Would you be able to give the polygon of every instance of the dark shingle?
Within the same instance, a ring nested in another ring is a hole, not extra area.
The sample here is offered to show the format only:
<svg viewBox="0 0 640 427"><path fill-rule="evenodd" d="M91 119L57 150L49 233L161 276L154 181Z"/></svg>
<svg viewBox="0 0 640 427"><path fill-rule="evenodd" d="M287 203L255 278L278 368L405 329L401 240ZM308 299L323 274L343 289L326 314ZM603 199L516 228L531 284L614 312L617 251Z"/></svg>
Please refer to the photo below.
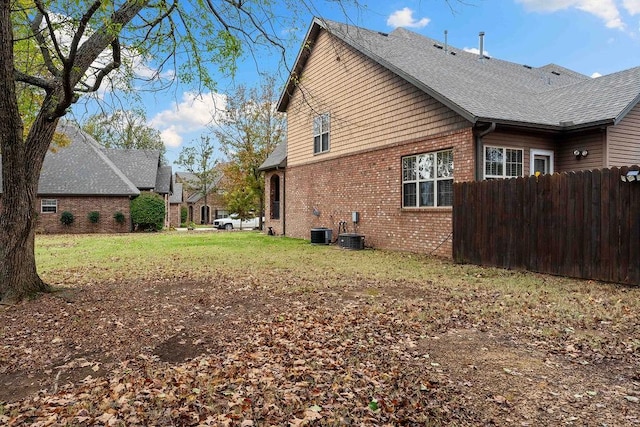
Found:
<svg viewBox="0 0 640 427"><path fill-rule="evenodd" d="M280 168L286 167L287 159L287 142L283 141L275 147L273 151L262 164L257 170L263 171Z"/></svg>
<svg viewBox="0 0 640 427"><path fill-rule="evenodd" d="M441 102L471 122L492 121L562 129L561 123L574 123L573 127L618 120L635 104L640 93L640 67L593 79L554 64L549 64L542 67L529 67L493 58L483 60L477 55L450 46L449 52L454 51L456 55L447 54L444 50L436 47L440 42L400 28L387 35L361 28L315 18L306 38L312 43L322 29L326 30L366 56L380 64ZM295 88L293 79L281 97L278 109L284 111ZM303 48L299 53L294 72L300 74L310 51Z"/></svg>
<svg viewBox="0 0 640 427"><path fill-rule="evenodd" d="M154 191L160 194L167 194L171 192L172 188L172 167L166 165L158 167L157 173L155 187Z"/></svg>
<svg viewBox="0 0 640 427"><path fill-rule="evenodd" d="M150 190L155 188L156 184L158 169L160 162L160 150L120 149L104 149L104 151L111 160L140 190Z"/></svg>

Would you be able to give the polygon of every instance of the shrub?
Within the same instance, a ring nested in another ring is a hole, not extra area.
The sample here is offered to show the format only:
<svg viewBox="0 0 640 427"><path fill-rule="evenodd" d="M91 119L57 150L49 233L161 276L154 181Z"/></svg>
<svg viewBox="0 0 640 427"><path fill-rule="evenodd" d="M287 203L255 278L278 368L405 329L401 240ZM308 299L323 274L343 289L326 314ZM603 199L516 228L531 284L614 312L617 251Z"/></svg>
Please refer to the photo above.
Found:
<svg viewBox="0 0 640 427"><path fill-rule="evenodd" d="M94 224L98 223L100 218L100 213L97 211L92 211L88 213L88 217L87 215L89 221Z"/></svg>
<svg viewBox="0 0 640 427"><path fill-rule="evenodd" d="M180 220L181 224L182 224L186 223L188 214L188 210L187 207L183 206L181 206L180 211Z"/></svg>
<svg viewBox="0 0 640 427"><path fill-rule="evenodd" d="M60 219L61 223L67 226L70 226L74 221L74 216L71 212L67 211L63 211L61 214Z"/></svg>
<svg viewBox="0 0 640 427"><path fill-rule="evenodd" d="M113 217L115 221L119 224L124 224L126 219L124 214L120 211L119 211L115 213L114 213Z"/></svg>
<svg viewBox="0 0 640 427"><path fill-rule="evenodd" d="M163 229L165 214L165 206L163 198L159 195L154 193L141 193L141 195L131 201L131 218L136 230L143 231L157 231Z"/></svg>

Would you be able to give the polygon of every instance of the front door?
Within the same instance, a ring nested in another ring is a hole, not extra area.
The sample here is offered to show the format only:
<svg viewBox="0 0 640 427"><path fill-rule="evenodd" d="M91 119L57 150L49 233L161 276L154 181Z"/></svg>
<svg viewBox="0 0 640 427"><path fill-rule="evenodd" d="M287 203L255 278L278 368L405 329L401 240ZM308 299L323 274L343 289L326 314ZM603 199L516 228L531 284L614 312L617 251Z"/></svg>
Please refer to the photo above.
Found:
<svg viewBox="0 0 640 427"><path fill-rule="evenodd" d="M530 175L542 174L540 175L549 174L553 174L553 151L545 150L540 150L535 149L531 150Z"/></svg>

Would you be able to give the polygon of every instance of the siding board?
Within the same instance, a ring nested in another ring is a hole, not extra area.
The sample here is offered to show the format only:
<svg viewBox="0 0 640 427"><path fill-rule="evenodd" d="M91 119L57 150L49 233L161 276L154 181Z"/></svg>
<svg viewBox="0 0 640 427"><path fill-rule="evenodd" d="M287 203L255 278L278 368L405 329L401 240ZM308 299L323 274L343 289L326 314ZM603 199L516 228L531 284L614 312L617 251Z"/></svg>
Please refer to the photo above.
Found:
<svg viewBox="0 0 640 427"><path fill-rule="evenodd" d="M321 30L300 79L300 84L292 96L288 109L288 165L292 166L344 156L363 151L458 130L472 126L466 120L436 100L327 33ZM313 155L312 123L313 115L325 112L331 113L330 151L319 155Z"/></svg>
<svg viewBox="0 0 640 427"><path fill-rule="evenodd" d="M607 167L620 166L627 166L640 163L640 105L636 105L618 124L609 128L607 133L608 155L609 160Z"/></svg>

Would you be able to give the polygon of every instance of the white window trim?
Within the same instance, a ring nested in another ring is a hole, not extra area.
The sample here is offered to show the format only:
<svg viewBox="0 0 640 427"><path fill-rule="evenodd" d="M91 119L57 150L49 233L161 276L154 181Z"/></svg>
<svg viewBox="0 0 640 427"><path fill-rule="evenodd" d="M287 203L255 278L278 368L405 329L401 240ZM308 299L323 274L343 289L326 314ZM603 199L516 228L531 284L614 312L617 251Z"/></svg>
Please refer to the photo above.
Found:
<svg viewBox="0 0 640 427"><path fill-rule="evenodd" d="M550 161L549 170L549 174L554 174L554 151L550 150L536 149L530 149L530 173L532 176L534 169L534 163L535 155L539 155L548 156Z"/></svg>
<svg viewBox="0 0 640 427"><path fill-rule="evenodd" d="M417 158L422 155L433 154L434 158L434 171L435 175L432 179L426 180L420 180L416 174L416 180L406 180L402 179L402 188L401 192L402 198L402 209L422 209L445 208L451 208L452 205L438 205L438 183L442 181L451 181L455 182L455 168L454 164L452 168L453 174L449 177L437 177L437 157L438 153L451 152L452 157L454 153L453 148L426 152L413 155L403 156L401 159L401 165L407 157L408 158L415 157L417 163ZM434 205L430 206L420 206L419 198L420 196L419 187L419 183L426 181L434 181L434 187L433 191ZM406 206L404 203L404 185L408 183L411 184L416 183L416 206Z"/></svg>
<svg viewBox="0 0 640 427"><path fill-rule="evenodd" d="M487 176L486 171L486 163L487 165L486 152L487 148L493 148L507 150L517 150L522 152L522 175L519 176L524 176L524 149L520 147L516 147L493 145L484 145L482 153L483 157L483 179L507 179L517 177L504 175L506 174L506 152L505 155L505 162L503 165L503 172L504 172L502 176L495 175L491 175Z"/></svg>
<svg viewBox="0 0 640 427"><path fill-rule="evenodd" d="M325 153L330 151L331 145L331 132L330 134L331 126L331 117L330 113L324 113L316 115L313 119L313 151L314 155ZM327 149L322 151L322 135L326 133L327 135ZM316 135L315 128L315 124L316 120L320 120L320 133ZM322 121L325 116L327 120L327 127L326 132L323 132L322 125ZM319 137L319 149L317 152L315 149L315 138Z"/></svg>
<svg viewBox="0 0 640 427"><path fill-rule="evenodd" d="M53 214L57 213L58 209L58 200L56 199L41 199L41 208L40 213L45 214ZM53 202L56 204L47 204L46 206L48 207L52 207L52 205L55 209L55 211L44 211L43 209L45 206L45 200L47 202Z"/></svg>

